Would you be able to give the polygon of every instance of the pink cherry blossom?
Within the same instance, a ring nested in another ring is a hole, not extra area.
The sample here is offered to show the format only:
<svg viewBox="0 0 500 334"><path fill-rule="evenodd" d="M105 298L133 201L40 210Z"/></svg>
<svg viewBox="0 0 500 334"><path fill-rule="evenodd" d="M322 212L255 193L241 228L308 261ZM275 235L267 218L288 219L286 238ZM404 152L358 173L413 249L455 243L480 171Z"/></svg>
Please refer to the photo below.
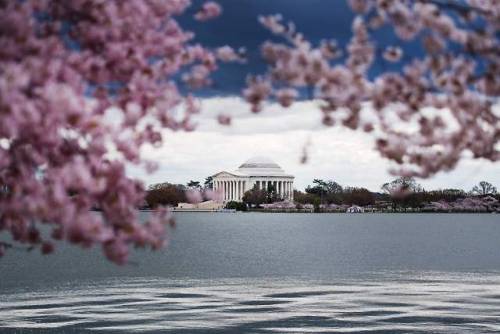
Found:
<svg viewBox="0 0 500 334"><path fill-rule="evenodd" d="M217 119L218 123L222 125L226 125L226 126L231 124L231 117L229 115L225 114L219 114L217 117Z"/></svg>
<svg viewBox="0 0 500 334"><path fill-rule="evenodd" d="M249 86L243 91L243 95L247 102L249 102L252 106L252 112L258 112L261 110L263 101L268 98L271 93L272 89L271 84L269 80L261 77L249 77L247 81Z"/></svg>
<svg viewBox="0 0 500 334"><path fill-rule="evenodd" d="M289 107L294 101L298 96L297 90L289 88L285 88L276 91L275 93L277 101L284 107Z"/></svg>
<svg viewBox="0 0 500 334"><path fill-rule="evenodd" d="M191 118L201 106L191 94L182 95L173 78L180 73L185 73L184 81L191 87L201 87L211 82L210 74L217 69L217 60L234 61L238 55L227 46L212 51L192 41L193 33L183 30L176 19L191 3L187 0L165 1L120 0L96 1L89 0L69 1L8 0L0 7L0 110L0 233L9 232L14 242L37 248L46 255L54 251L52 239L66 241L84 247L101 246L108 259L119 264L126 263L130 247L148 247L156 249L166 244L166 224L173 222L170 215L162 210L152 213L148 222L140 222L137 212L145 197L144 185L125 174L125 163L141 166L150 171L156 167L141 158L141 147L148 145L158 146L163 140L162 129L192 131L195 125ZM215 3L206 3L197 17L202 21L220 15L221 8ZM11 243L0 243L0 256L11 247ZM39 227L42 222L49 227L48 234L41 233ZM184 107L185 114L180 119L176 111ZM111 112L117 113L112 119L106 115ZM51 20L40 20L41 15Z"/></svg>
<svg viewBox="0 0 500 334"><path fill-rule="evenodd" d="M203 201L203 197L202 193L198 190L194 189L191 189L186 191L186 197L189 203L199 203Z"/></svg>
<svg viewBox="0 0 500 334"><path fill-rule="evenodd" d="M286 107L294 100L284 93L288 89L310 91L310 98L319 100L318 106L323 115L323 124L330 126L337 124L356 130L360 129L373 134L376 148L382 156L394 162L391 171L398 175L428 177L440 171L450 171L467 153L478 159L499 161L500 115L493 110L500 94L500 41L498 37L500 17L500 6L494 1L467 0L462 2L430 1L379 1L347 0L357 14L352 23L353 36L345 48L346 60L340 62L337 55L342 52L335 43L323 41L317 46L304 38L291 23L284 23L281 15L261 17L260 22L272 32L283 38L283 43L267 41L262 46L262 55L270 66L266 74L250 80L242 93L255 111L260 111L266 100L274 96ZM426 55L411 57L407 55L400 71L384 71L372 79L367 73L380 58L393 62L402 60L404 44L415 40L423 45ZM401 42L398 47L390 46L379 57L377 51L376 30L389 25ZM427 115L429 109L435 111L434 115ZM438 114L447 114L445 118Z"/></svg>
<svg viewBox="0 0 500 334"><path fill-rule="evenodd" d="M391 62L398 62L401 58L403 54L401 48L397 47L387 47L383 54L384 59Z"/></svg>
<svg viewBox="0 0 500 334"><path fill-rule="evenodd" d="M226 45L227 46L220 47L215 50L215 54L218 59L225 62L233 62L237 61L244 62L244 60L241 55L237 53L234 49Z"/></svg>
<svg viewBox="0 0 500 334"><path fill-rule="evenodd" d="M210 1L205 3L204 3L201 9L195 14L195 18L200 21L206 21L214 18L218 16L222 13L222 8L215 2Z"/></svg>

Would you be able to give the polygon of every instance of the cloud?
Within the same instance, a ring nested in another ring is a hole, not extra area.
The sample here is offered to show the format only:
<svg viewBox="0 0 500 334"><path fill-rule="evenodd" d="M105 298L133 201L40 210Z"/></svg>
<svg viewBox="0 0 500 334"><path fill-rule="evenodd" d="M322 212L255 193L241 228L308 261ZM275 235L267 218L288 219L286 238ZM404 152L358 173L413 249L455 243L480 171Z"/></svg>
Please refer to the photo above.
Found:
<svg viewBox="0 0 500 334"><path fill-rule="evenodd" d="M160 149L144 148L143 157L159 162L160 169L150 176L135 168L128 169L130 174L143 180L147 184L162 182L185 183L190 180L202 180L206 177L222 170L234 170L242 163L253 156L266 156L274 160L284 168L286 172L296 175L295 187L301 190L315 178L333 179L343 185L363 186L373 190L380 190L380 185L394 178L387 173L390 164L374 150L373 139L367 134L336 127L332 128L324 127L321 123L321 116L315 103L310 101L298 102L288 109L283 108L275 104L269 104L261 114L252 114L244 101L236 97L205 98L202 102L203 112L197 116L198 128L193 132L165 132L165 144ZM426 188L457 187L469 189L476 183L484 179L499 185L500 165L486 162L465 160L452 172L439 174L433 178L421 182ZM232 116L232 126L224 126L217 123L216 118L220 112ZM304 146L309 142L309 160L308 164L301 164L300 159Z"/></svg>

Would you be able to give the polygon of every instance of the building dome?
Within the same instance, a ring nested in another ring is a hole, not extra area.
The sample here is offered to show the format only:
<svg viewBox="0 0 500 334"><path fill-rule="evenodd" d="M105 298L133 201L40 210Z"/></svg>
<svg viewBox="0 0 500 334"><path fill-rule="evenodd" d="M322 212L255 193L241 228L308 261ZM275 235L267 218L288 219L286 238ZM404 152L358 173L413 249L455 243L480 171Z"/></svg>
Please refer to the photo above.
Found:
<svg viewBox="0 0 500 334"><path fill-rule="evenodd" d="M265 157L253 157L245 162L241 165L239 167L237 171L238 172L250 175L279 175L284 174L284 171L277 163L270 159Z"/></svg>
<svg viewBox="0 0 500 334"><path fill-rule="evenodd" d="M254 157L244 162L241 166L240 164L239 168L280 168L280 166L272 160L268 158L264 157Z"/></svg>

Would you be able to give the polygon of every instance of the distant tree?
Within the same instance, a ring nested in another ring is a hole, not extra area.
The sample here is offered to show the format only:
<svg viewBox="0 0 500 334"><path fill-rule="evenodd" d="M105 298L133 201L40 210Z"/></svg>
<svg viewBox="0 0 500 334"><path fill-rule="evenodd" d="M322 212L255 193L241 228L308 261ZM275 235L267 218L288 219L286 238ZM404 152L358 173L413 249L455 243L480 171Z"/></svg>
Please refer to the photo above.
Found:
<svg viewBox="0 0 500 334"><path fill-rule="evenodd" d="M269 203L273 203L279 201L283 200L282 199L279 195L276 189L276 188L273 184L269 184L267 189L266 196L266 202Z"/></svg>
<svg viewBox="0 0 500 334"><path fill-rule="evenodd" d="M313 194L317 195L320 199L320 204L325 202L329 203L340 203L341 199L342 187L336 182L331 180L313 179L313 186L310 185L305 188L306 193Z"/></svg>
<svg viewBox="0 0 500 334"><path fill-rule="evenodd" d="M351 205L353 204L361 206L372 205L375 203L375 198L373 194L368 189L364 188L350 187L344 188L344 203Z"/></svg>
<svg viewBox="0 0 500 334"><path fill-rule="evenodd" d="M247 211L247 206L244 202L230 201L226 204L225 208L228 209L233 209L239 211Z"/></svg>
<svg viewBox="0 0 500 334"><path fill-rule="evenodd" d="M251 206L258 206L262 204L267 202L267 191L254 187L254 188L245 192L242 199L244 203L245 203Z"/></svg>
<svg viewBox="0 0 500 334"><path fill-rule="evenodd" d="M342 191L341 193L328 193L324 196L323 201L324 202L327 204L341 204L343 200L344 195Z"/></svg>
<svg viewBox="0 0 500 334"><path fill-rule="evenodd" d="M204 184L204 188L207 189L213 189L213 177L211 176L209 176L205 178Z"/></svg>
<svg viewBox="0 0 500 334"><path fill-rule="evenodd" d="M336 182L332 180L328 180L330 181L326 181L325 186L328 194L335 194L342 193L343 189L341 185Z"/></svg>
<svg viewBox="0 0 500 334"><path fill-rule="evenodd" d="M400 194L406 192L419 192L423 190L423 187L419 184L416 181L413 177L400 177L390 182L383 184L380 189L386 193L392 195Z"/></svg>
<svg viewBox="0 0 500 334"><path fill-rule="evenodd" d="M192 180L187 183L187 187L191 189L201 189L201 185L199 181L196 181Z"/></svg>
<svg viewBox="0 0 500 334"><path fill-rule="evenodd" d="M314 205L314 212L319 212L321 211L321 207L320 204L321 206L320 198L316 197L315 197L312 204Z"/></svg>
<svg viewBox="0 0 500 334"><path fill-rule="evenodd" d="M294 190L294 195L293 197L295 202L302 204L313 204L315 200L320 198L315 194L313 193L301 192L303 191Z"/></svg>
<svg viewBox="0 0 500 334"><path fill-rule="evenodd" d="M423 196L422 201L425 202L434 202L443 200L447 202L452 202L457 200L458 199L466 197L467 195L465 191L460 189L437 189L439 190L434 190L426 192L423 193Z"/></svg>
<svg viewBox="0 0 500 334"><path fill-rule="evenodd" d="M475 195L481 195L479 196L486 195L493 195L497 194L497 189L490 183L485 181L481 181L480 183L472 188L471 193Z"/></svg>
<svg viewBox="0 0 500 334"><path fill-rule="evenodd" d="M309 185L305 188L305 192L309 194L313 194L316 195L320 197L324 195L325 193L325 189L320 186L313 186Z"/></svg>
<svg viewBox="0 0 500 334"><path fill-rule="evenodd" d="M187 201L185 193L186 187L182 185L166 183L160 183L149 186L145 199L147 204L151 208L155 208L162 205L165 206L176 206L180 202L185 202Z"/></svg>
<svg viewBox="0 0 500 334"><path fill-rule="evenodd" d="M416 181L413 177L400 177L390 182L383 184L381 187L382 191L389 195L394 209L399 206L404 208L417 206L416 205L421 202L421 198L424 191L423 187L419 184Z"/></svg>

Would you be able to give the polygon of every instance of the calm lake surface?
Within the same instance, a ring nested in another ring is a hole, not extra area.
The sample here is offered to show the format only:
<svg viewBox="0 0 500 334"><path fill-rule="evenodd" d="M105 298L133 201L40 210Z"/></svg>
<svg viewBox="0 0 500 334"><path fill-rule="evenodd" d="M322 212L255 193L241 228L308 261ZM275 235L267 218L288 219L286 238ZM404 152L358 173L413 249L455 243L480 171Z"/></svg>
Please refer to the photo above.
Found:
<svg viewBox="0 0 500 334"><path fill-rule="evenodd" d="M83 251L74 247L59 247L56 254L51 256L12 251L0 260L0 333L116 333L120 332L181 333L500 333L500 214L333 214L197 213L176 213L178 226L171 234L169 248L160 252L139 251L134 253L131 265L119 267L104 261L99 250Z"/></svg>

